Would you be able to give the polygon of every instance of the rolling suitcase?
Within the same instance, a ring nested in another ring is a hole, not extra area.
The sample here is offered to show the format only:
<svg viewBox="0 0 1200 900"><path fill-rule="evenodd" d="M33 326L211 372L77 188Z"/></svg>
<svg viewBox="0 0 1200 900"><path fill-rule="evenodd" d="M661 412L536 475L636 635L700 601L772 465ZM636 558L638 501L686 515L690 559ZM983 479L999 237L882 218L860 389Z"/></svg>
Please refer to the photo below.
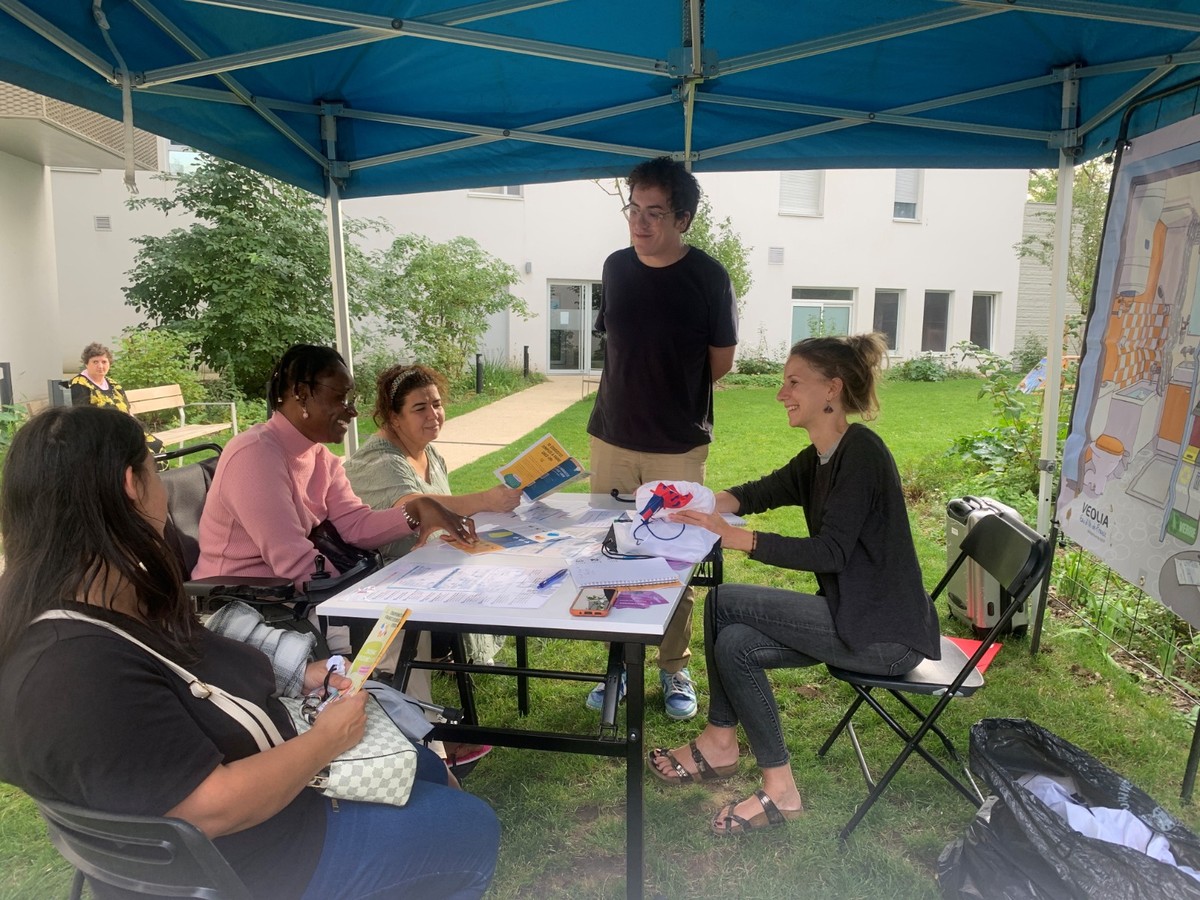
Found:
<svg viewBox="0 0 1200 900"><path fill-rule="evenodd" d="M985 634L995 623L1003 611L999 583L969 559L959 569L947 587L945 593L952 616L971 625L976 634ZM1022 517L1014 509L993 499L966 496L947 503L946 538L948 565L958 557L962 540L983 517L990 515L1000 515L1023 523ZM1028 628L1028 610L1027 603L1019 607L1006 630L1022 636Z"/></svg>

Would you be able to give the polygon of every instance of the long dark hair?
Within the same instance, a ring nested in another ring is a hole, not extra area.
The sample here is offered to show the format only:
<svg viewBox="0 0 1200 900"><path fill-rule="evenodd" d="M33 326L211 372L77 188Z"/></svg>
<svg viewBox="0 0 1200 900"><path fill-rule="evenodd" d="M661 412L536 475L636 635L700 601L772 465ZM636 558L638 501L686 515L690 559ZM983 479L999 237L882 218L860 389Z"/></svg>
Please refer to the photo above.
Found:
<svg viewBox="0 0 1200 900"><path fill-rule="evenodd" d="M141 615L183 659L194 654L193 638L199 625L183 590L178 564L160 534L139 512L125 492L125 474L131 466L140 480L148 451L140 424L131 416L115 409L87 406L48 409L36 415L16 433L6 458L0 490L0 530L4 541L5 571L0 577L0 662L7 656L31 620L46 609L61 608L99 586L123 581L133 587ZM109 607L112 598L105 597L102 606Z"/></svg>
<svg viewBox="0 0 1200 900"><path fill-rule="evenodd" d="M298 384L311 385L321 375L340 365L345 365L343 357L335 350L326 346L303 344L296 344L287 349L274 368L270 377L268 403L273 409L281 406L289 390L293 391Z"/></svg>

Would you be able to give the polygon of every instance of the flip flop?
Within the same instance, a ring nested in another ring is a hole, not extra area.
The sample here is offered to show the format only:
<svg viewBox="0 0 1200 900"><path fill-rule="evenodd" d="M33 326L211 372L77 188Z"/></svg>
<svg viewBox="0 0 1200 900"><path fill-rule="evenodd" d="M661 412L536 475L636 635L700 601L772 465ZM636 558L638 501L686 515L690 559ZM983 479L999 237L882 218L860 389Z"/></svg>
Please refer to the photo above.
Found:
<svg viewBox="0 0 1200 900"><path fill-rule="evenodd" d="M784 826L788 822L803 815L803 809L795 810L780 810L767 794L762 789L755 791L754 795L764 810L748 819L735 815L733 811L737 806L738 802L731 803L721 809L710 826L715 835L723 837L734 837L769 828ZM718 823L723 823L719 828Z"/></svg>
<svg viewBox="0 0 1200 900"><path fill-rule="evenodd" d="M695 773L690 772L683 767L671 752L661 748L652 749L648 754L647 761L650 771L660 780L668 784L679 785L692 782L723 781L737 773L737 762L722 766L711 766L698 748L694 739L688 745L697 769ZM668 774L661 772L654 761L665 755L672 767L672 773Z"/></svg>

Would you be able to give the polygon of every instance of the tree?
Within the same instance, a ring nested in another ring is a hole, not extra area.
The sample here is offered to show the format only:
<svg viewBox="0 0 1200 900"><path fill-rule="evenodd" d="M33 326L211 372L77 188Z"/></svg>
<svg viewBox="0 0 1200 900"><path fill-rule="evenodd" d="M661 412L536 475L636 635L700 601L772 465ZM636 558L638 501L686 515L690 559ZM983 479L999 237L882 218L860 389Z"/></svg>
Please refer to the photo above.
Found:
<svg viewBox="0 0 1200 900"><path fill-rule="evenodd" d="M474 240L461 236L444 243L435 243L426 237L411 234L398 237L387 249L371 255L372 270L363 291L368 305L388 326L388 331L400 337L414 357L452 378L461 373L488 329L487 317L510 310L527 319L531 314L524 301L508 292L521 279L516 268L486 253Z"/></svg>
<svg viewBox="0 0 1200 900"><path fill-rule="evenodd" d="M752 285L753 279L748 258L752 247L744 246L740 234L734 230L729 216L719 221L714 219L711 203L706 197L702 197L695 217L691 226L684 236L685 242L704 251L722 264L729 273L738 302L738 313L744 308L745 298Z"/></svg>
<svg viewBox="0 0 1200 900"><path fill-rule="evenodd" d="M1089 307L1101 242L1112 174L1112 164L1102 159L1095 159L1074 168L1072 195L1073 214L1068 261L1068 290L1077 302L1080 314L1086 314ZM1028 193L1030 201L1054 204L1057 199L1057 170L1032 170L1030 174ZM1017 246L1018 255L1033 257L1049 267L1053 260L1053 240L1047 237L1027 235ZM1052 222L1053 212L1040 213Z"/></svg>
<svg viewBox="0 0 1200 900"><path fill-rule="evenodd" d="M224 160L203 155L196 170L175 177L175 192L164 198L138 197L129 200L131 208L153 207L167 214L181 210L196 220L187 228L175 228L166 235L135 238L139 247L125 301L157 325L179 334L201 362L222 373L246 394L262 396L274 362L293 342L331 343L334 335L328 240L321 198ZM361 317L365 311L357 296L368 267L363 253L349 238L345 243L352 316ZM348 236L383 227L379 223L347 219L344 226Z"/></svg>

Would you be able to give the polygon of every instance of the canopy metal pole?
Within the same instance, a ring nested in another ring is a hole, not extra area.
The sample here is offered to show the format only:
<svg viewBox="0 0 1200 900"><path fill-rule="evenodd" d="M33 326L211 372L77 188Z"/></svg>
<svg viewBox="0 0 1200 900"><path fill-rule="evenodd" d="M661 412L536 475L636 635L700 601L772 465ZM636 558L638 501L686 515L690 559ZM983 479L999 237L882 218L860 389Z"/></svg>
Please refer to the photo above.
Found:
<svg viewBox="0 0 1200 900"><path fill-rule="evenodd" d="M1075 128L1078 106L1078 79L1067 79L1063 85L1062 117L1063 141L1059 154L1052 273L1052 293L1053 301L1047 333L1047 366L1043 392L1042 439L1039 466L1039 489L1037 531L1044 535L1049 533L1053 511L1054 483L1058 477L1057 454L1058 422L1062 379L1063 337L1067 299L1067 279L1072 229ZM1037 652L1044 609L1045 591L1036 592L1031 653Z"/></svg>
<svg viewBox="0 0 1200 900"><path fill-rule="evenodd" d="M338 182L331 171L327 183L326 213L330 252L330 267L336 348L343 357L350 372L354 372L345 259L344 239ZM328 156L331 161L335 159L336 135L336 117L326 112L322 119L322 135L326 142ZM344 446L346 455L351 456L358 448L358 438L357 429L353 423L347 433Z"/></svg>

